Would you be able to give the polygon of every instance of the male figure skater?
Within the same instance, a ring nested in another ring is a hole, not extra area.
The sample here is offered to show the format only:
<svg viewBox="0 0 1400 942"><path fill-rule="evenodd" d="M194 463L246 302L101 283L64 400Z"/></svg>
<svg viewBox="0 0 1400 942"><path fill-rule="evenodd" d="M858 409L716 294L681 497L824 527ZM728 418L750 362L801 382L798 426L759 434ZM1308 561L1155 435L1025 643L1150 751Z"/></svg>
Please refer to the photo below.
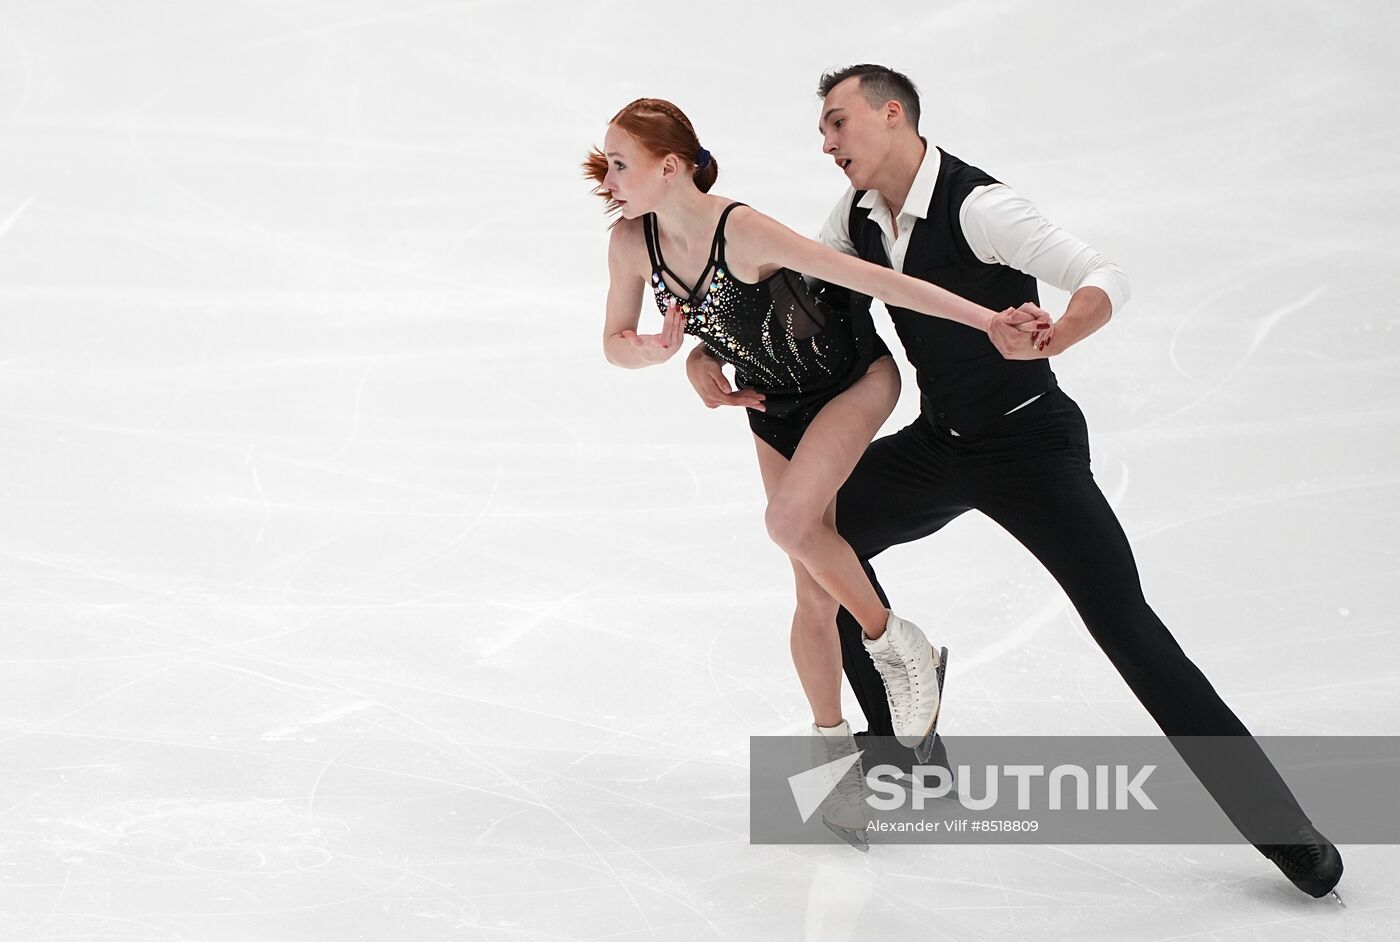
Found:
<svg viewBox="0 0 1400 942"><path fill-rule="evenodd" d="M1006 316L990 337L960 325L891 307L895 329L918 378L922 411L914 424L873 442L837 497L837 528L859 555L877 591L885 598L868 560L888 547L927 537L967 510L979 509L1026 546L1063 587L1096 642L1236 827L1301 890L1317 898L1333 891L1342 874L1341 854L1312 825L1268 758L1147 604L1126 535L1091 475L1087 427L1078 405L1059 388L1048 360L1102 327L1130 296L1125 274L1100 254L1045 219L1031 203L984 172L929 144L918 134L919 97L910 79L881 65L858 65L823 75L820 83L823 148L852 184L827 220L821 239L838 250L922 278L996 311L1038 301L1037 278L1073 294L1050 334L1027 343ZM853 618L843 608L838 615L845 669L873 734L893 735L885 692ZM688 358L688 375L707 405L754 405L762 399L746 389L735 391L701 344ZM1197 737L1234 737L1228 749L1206 749ZM869 305L871 300L828 291L833 303Z"/></svg>

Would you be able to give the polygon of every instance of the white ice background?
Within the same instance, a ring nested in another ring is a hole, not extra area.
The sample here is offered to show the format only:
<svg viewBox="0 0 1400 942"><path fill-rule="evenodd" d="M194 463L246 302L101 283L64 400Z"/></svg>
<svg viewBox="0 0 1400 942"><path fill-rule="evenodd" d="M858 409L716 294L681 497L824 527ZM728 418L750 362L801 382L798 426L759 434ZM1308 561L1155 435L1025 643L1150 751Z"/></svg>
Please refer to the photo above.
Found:
<svg viewBox="0 0 1400 942"><path fill-rule="evenodd" d="M576 166L617 108L639 95L669 97L687 110L722 167L717 189L814 235L845 182L818 150L816 80L824 69L871 59L907 70L922 87L928 139L1009 183L1128 271L1135 297L1105 328L1053 364L1089 418L1096 475L1131 537L1149 601L1256 734L1400 734L1400 646L1395 627L1400 523L1400 15L1383 2L544 3L2 0L0 21L0 939L273 940L1390 939L1400 934L1396 847L1345 846L1347 909L1301 895L1249 846L884 846L863 857L841 847L748 845L747 737L799 731L809 717L787 654L790 570L764 536L759 478L742 413L702 409L677 362L641 373L612 368L601 357L606 222ZM1156 731L1043 570L1004 532L970 514L929 540L885 553L878 568L898 607L956 652L942 728L948 734L1149 734ZM918 406L909 371L890 431Z"/></svg>

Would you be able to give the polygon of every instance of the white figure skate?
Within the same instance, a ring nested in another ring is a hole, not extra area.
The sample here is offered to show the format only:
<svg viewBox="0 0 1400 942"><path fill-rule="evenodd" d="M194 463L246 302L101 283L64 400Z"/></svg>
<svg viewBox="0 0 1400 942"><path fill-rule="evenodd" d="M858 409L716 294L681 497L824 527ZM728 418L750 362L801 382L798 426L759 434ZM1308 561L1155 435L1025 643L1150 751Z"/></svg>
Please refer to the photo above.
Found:
<svg viewBox="0 0 1400 942"><path fill-rule="evenodd" d="M830 791L820 807L824 824L836 835L861 852L869 852L867 829L870 810L865 800L870 793L866 783L861 761L858 757L838 780L833 777ZM814 758L821 766L859 752L849 725L844 719L841 724L833 728L811 727L815 743Z"/></svg>
<svg viewBox="0 0 1400 942"><path fill-rule="evenodd" d="M890 613L885 631L880 638L862 640L879 673L887 694L896 739L903 745L914 750L919 762L926 762L932 751L946 667L947 649L943 648L935 655L926 637L916 626Z"/></svg>

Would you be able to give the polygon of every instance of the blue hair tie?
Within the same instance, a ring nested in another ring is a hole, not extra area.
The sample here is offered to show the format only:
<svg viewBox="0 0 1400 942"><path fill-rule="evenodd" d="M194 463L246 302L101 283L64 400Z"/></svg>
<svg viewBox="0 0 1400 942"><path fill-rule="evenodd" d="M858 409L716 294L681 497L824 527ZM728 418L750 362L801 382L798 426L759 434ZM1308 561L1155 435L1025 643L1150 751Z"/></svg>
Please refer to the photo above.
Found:
<svg viewBox="0 0 1400 942"><path fill-rule="evenodd" d="M697 152L694 162L697 170L703 169L709 165L711 161L711 153L702 146Z"/></svg>

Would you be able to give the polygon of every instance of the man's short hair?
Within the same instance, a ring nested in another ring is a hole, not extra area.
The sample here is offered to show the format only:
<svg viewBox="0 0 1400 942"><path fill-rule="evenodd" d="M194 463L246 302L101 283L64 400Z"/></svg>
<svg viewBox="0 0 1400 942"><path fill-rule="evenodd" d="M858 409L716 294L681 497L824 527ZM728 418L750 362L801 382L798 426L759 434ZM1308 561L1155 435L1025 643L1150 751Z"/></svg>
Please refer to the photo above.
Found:
<svg viewBox="0 0 1400 942"><path fill-rule="evenodd" d="M914 84L906 75L883 66L872 64L858 64L823 74L819 82L818 95L824 100L834 87L849 78L858 77L862 96L872 108L881 108L887 101L894 100L901 104L913 130L917 133L920 114L919 94Z"/></svg>

